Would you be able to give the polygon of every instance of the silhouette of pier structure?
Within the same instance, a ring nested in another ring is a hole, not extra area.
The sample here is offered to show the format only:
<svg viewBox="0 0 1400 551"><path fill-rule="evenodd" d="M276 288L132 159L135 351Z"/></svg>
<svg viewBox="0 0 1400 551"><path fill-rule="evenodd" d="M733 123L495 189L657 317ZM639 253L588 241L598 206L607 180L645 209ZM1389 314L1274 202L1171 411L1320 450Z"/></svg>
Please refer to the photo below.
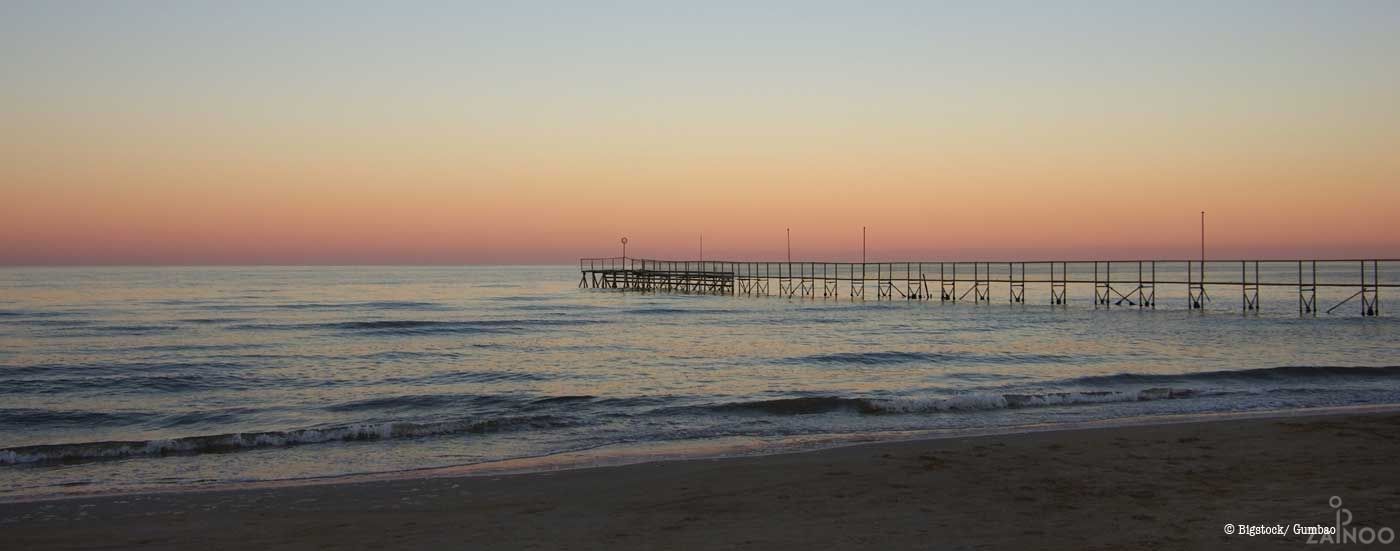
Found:
<svg viewBox="0 0 1400 551"><path fill-rule="evenodd" d="M1071 286L1092 286L1094 308L1131 307L1154 310L1159 302L1159 287L1185 287L1187 309L1204 310L1212 301L1211 293L1239 292L1241 312L1256 313L1261 309L1261 288L1295 288L1297 309L1300 316L1316 316L1319 311L1330 315L1348 304L1359 305L1361 316L1381 316L1380 290L1400 287L1400 283L1382 282L1380 274L1384 267L1397 268L1397 259L1301 260L1141 260L865 262L861 263L813 262L753 262L710 260L663 260L624 257L580 258L580 288L752 296L867 300L867 290L873 285L876 300L896 300L992 303L994 289L1004 289L1008 304L1026 304L1028 283L1049 288L1048 304L1061 307L1072 303ZM1356 290L1325 310L1319 302L1319 291L1327 289ZM1320 278L1319 264L1326 268Z"/></svg>

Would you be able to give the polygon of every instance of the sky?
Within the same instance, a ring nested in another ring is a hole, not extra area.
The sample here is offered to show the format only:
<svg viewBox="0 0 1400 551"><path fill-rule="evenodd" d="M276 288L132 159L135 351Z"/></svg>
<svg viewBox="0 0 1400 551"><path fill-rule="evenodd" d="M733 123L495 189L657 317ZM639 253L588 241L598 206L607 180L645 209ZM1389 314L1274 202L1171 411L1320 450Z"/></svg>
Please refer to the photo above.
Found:
<svg viewBox="0 0 1400 551"><path fill-rule="evenodd" d="M790 228L794 260L859 260L864 226L871 260L1194 258L1198 254L1200 211L1207 211L1208 256L1215 258L1400 258L1400 1L955 2L210 2L5 0L0 12L0 265L215 264L569 264L581 257L620 255L619 237L629 237L628 256L681 259L716 259L782 259Z"/></svg>

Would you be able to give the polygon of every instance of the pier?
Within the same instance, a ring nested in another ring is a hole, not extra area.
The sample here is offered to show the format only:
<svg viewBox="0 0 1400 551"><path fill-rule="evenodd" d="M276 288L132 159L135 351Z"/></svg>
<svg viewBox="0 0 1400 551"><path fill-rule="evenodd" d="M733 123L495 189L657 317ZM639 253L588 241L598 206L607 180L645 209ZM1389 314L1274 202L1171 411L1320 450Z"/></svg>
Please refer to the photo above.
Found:
<svg viewBox="0 0 1400 551"><path fill-rule="evenodd" d="M1241 313L1258 313L1262 307L1261 288L1296 293L1296 310L1300 316L1340 313L1355 307L1365 317L1381 316L1380 290L1400 287L1400 283L1381 280L1381 272L1394 273L1400 259L1296 260L1137 260L864 262L860 263L810 262L754 262L711 260L662 260L624 257L580 258L580 288L798 298L867 300L872 285L875 300L896 300L989 303L1003 298L1009 304L1024 304L1033 299L1027 295L1027 285L1043 287L1049 294L1039 300L1056 307L1072 303L1071 286L1094 290L1090 301L1096 310L1123 307L1155 310L1160 299L1182 300L1187 309L1204 310L1213 302L1237 294ZM1163 286L1186 291L1174 299L1158 295ZM1330 303L1320 302L1319 293L1336 295Z"/></svg>

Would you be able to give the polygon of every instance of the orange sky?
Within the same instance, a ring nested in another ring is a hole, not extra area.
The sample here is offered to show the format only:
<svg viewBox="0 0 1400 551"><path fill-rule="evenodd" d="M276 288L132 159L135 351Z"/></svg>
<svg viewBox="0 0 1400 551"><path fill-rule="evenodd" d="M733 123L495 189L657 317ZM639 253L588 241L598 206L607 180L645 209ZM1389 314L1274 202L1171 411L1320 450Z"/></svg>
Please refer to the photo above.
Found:
<svg viewBox="0 0 1400 551"><path fill-rule="evenodd" d="M104 14L49 13L45 3L9 5L0 68L20 78L0 98L0 264L199 264L572 263L580 256L613 256L625 234L633 256L692 258L703 233L707 258L781 258L787 228L792 228L796 259L858 259L861 225L869 226L871 259L1194 257L1200 209L1208 211L1211 257L1400 257L1400 62L1393 5L1369 4L1349 15L1307 13L1307 5L1263 5L1254 16L1203 28L1185 15L1155 23L1110 4L1083 4L1088 20L1056 21L1054 14L1030 13L1006 31L1001 15L932 9L905 17L830 12L793 22L777 9L736 23L722 10L697 23L660 13L627 13L576 31L560 13L485 13L458 21L522 31L467 40L448 15L340 21L336 32L300 33L296 17L316 20L315 13L238 12L239 25L189 6L153 20L109 6Z"/></svg>

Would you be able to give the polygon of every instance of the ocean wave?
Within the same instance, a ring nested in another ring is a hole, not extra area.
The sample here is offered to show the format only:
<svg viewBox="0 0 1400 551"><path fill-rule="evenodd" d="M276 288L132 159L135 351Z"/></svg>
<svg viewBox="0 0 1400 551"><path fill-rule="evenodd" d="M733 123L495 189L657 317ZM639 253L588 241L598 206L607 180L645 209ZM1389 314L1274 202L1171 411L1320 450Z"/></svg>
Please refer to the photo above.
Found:
<svg viewBox="0 0 1400 551"><path fill-rule="evenodd" d="M406 422L359 423L336 426L278 431L234 433L136 441L114 441L33 445L0 449L0 465L81 461L149 456L179 455L228 452L260 448L279 447L334 442L345 442L462 434L499 432L524 428L548 428L574 425L577 421L555 416L527 416L483 419L469 419L422 423Z"/></svg>
<svg viewBox="0 0 1400 551"><path fill-rule="evenodd" d="M319 324L315 326L321 328L372 332L429 329L461 329L489 327L489 325L473 322L422 320L377 320L373 321L356 321Z"/></svg>
<svg viewBox="0 0 1400 551"><path fill-rule="evenodd" d="M531 402L533 404L556 404L591 401L597 398L591 395L564 395L562 396L551 396L537 399Z"/></svg>
<svg viewBox="0 0 1400 551"><path fill-rule="evenodd" d="M754 412L783 415L826 413L846 409L859 410L865 399L857 398L847 398L832 396L814 396L810 397L784 398L777 399L727 403L708 406L703 408L721 412Z"/></svg>
<svg viewBox="0 0 1400 551"><path fill-rule="evenodd" d="M431 302L411 301L369 301L367 302L339 303L287 303L270 305L269 307L275 309L302 310L368 309L393 310L451 310L450 306Z"/></svg>
<svg viewBox="0 0 1400 551"><path fill-rule="evenodd" d="M0 387L0 395L55 394L83 391L143 393L186 392L200 390L244 390L262 388L286 388L299 385L297 380L281 377L261 376L255 377L232 373L168 374L152 374L137 373L128 375L91 375L83 377L48 377L42 378L4 379Z"/></svg>
<svg viewBox="0 0 1400 551"><path fill-rule="evenodd" d="M856 352L834 353L783 358L780 362L794 364L849 364L872 365L911 363L989 363L1000 364L1049 363L1073 361L1081 362L1092 360L1090 358L1051 354L1017 354L1011 353L989 354L966 354L931 352L885 351L875 352Z"/></svg>
<svg viewBox="0 0 1400 551"><path fill-rule="evenodd" d="M75 328L80 328L93 325L95 323L89 320L73 319L28 318L17 321L17 325L22 325L34 327Z"/></svg>
<svg viewBox="0 0 1400 551"><path fill-rule="evenodd" d="M171 373L190 371L222 373L234 370L244 370L253 366L240 363L211 361L199 362L131 362L109 363L47 363L8 367L0 367L0 381L9 381L15 378L39 375L89 375L98 376L131 373L149 374L158 372Z"/></svg>
<svg viewBox="0 0 1400 551"><path fill-rule="evenodd" d="M1064 383L1087 385L1106 385L1126 383L1139 383L1238 380L1258 381L1263 380L1281 380L1327 378L1371 378L1400 376L1400 366L1363 367L1359 366L1282 366L1280 367L1208 371L1190 373L1168 374L1121 373L1112 375L1090 376L1069 379Z"/></svg>
<svg viewBox="0 0 1400 551"><path fill-rule="evenodd" d="M581 325L598 322L596 320L576 319L529 319L525 320L484 320L462 321L412 320L384 320L345 322L322 324L321 328L383 335L387 334L400 335L450 333L474 333L511 332L536 328Z"/></svg>
<svg viewBox="0 0 1400 551"><path fill-rule="evenodd" d="M393 310L451 310L450 306L431 302L411 301L371 301L336 303L332 302L292 302L286 303L252 304L233 302L229 300L211 300L164 299L149 302L153 304L167 306L184 306L225 310L305 310L328 311L350 309ZM252 299L259 298L257 295L234 298Z"/></svg>
<svg viewBox="0 0 1400 551"><path fill-rule="evenodd" d="M62 331L49 334L64 336L96 336L119 335L143 335L178 331L181 327L174 325L134 324L128 325L101 325L86 323L79 324L75 323L66 323L61 325L52 325Z"/></svg>
<svg viewBox="0 0 1400 551"><path fill-rule="evenodd" d="M151 423L162 428L171 428L191 425L206 424L231 423L246 419L250 416L263 412L260 408L242 407L231 407L209 410L190 411L166 415L156 423Z"/></svg>
<svg viewBox="0 0 1400 551"><path fill-rule="evenodd" d="M450 371L430 373L419 375L400 375L375 379L373 384L382 385L432 386L471 383L489 383L551 380L559 378L556 374L533 372L477 369L468 371ZM390 361L400 361L391 356ZM375 356L374 359L385 359L380 356ZM414 356L404 356L409 359Z"/></svg>
<svg viewBox="0 0 1400 551"><path fill-rule="evenodd" d="M58 410L27 408L2 408L0 412L0 424L14 426L84 427L97 426L115 426L135 424L148 419L153 415L139 412L107 412L72 410Z"/></svg>
<svg viewBox="0 0 1400 551"><path fill-rule="evenodd" d="M355 400L325 406L323 410L337 412L354 412L376 410L400 411L450 407L454 408L517 403L523 402L521 398L503 395L449 394L414 394L406 395L385 396Z"/></svg>
<svg viewBox="0 0 1400 551"><path fill-rule="evenodd" d="M29 427L68 427L81 428L93 426L122 427L168 428L196 424L235 422L265 410L251 407L229 407L225 408L168 412L146 411L119 411L115 412L29 408L0 409L0 424L11 424Z"/></svg>
<svg viewBox="0 0 1400 551"><path fill-rule="evenodd" d="M1016 394L972 393L948 397L920 398L864 399L861 404L863 413L920 413L956 411L1010 409L1071 405L1145 401L1189 398L1199 394L1195 390L1162 387L1131 391L1101 391L1057 392L1038 394Z"/></svg>
<svg viewBox="0 0 1400 551"><path fill-rule="evenodd" d="M619 311L623 314L634 315L718 315L739 313L739 310L730 309L682 308L660 307L652 307L648 308L638 308Z"/></svg>
<svg viewBox="0 0 1400 551"><path fill-rule="evenodd" d="M149 352L174 352L178 353L193 352L206 352L235 351L264 348L268 348L268 344L249 343L207 344L189 343L182 344L167 344L132 346L126 350Z"/></svg>
<svg viewBox="0 0 1400 551"><path fill-rule="evenodd" d="M0 318L4 318L8 319L15 318L46 318L61 317L71 315L69 312L45 311L25 310L0 310Z"/></svg>
<svg viewBox="0 0 1400 551"><path fill-rule="evenodd" d="M835 353L793 357L784 359L785 363L830 363L853 364L888 364L918 362L940 362L957 357L952 355L936 353L889 351L882 352L846 353Z"/></svg>
<svg viewBox="0 0 1400 551"><path fill-rule="evenodd" d="M527 303L512 304L503 308L511 311L534 312L541 312L554 315L566 315L570 313L585 312L609 312L615 309L601 306L584 304L554 303Z"/></svg>
<svg viewBox="0 0 1400 551"><path fill-rule="evenodd" d="M374 397L333 404L322 408L328 411L343 412L386 411L422 411L436 409L446 409L454 411L462 411L468 408L492 407L494 411L534 411L555 407L575 408L590 403L615 408L656 403L654 397L637 397L601 398L591 395L532 396L525 394L477 394L449 393L445 394L412 394Z"/></svg>
<svg viewBox="0 0 1400 551"><path fill-rule="evenodd" d="M417 350L386 350L358 355L358 357L366 360L387 361L420 360L426 359L443 360L454 360L464 358L464 354L458 351L444 350L421 351Z"/></svg>
<svg viewBox="0 0 1400 551"><path fill-rule="evenodd" d="M224 301L201 299L158 299L154 300L144 301L148 304L163 306L195 306L218 305L224 304Z"/></svg>
<svg viewBox="0 0 1400 551"><path fill-rule="evenodd" d="M234 330L327 330L374 335L413 335L489 333L514 332L543 327L569 326L604 323L595 319L496 319L490 320L379 320L288 324L245 324L230 326Z"/></svg>
<svg viewBox="0 0 1400 551"><path fill-rule="evenodd" d="M879 398L825 396L801 397L707 405L705 409L723 412L754 412L778 415L799 415L847 411L869 414L925 413L1011 409L1086 404L1145 401L1190 398L1199 394L1196 390L1164 387L1129 391L1054 392L1037 394L970 393L947 396Z"/></svg>

